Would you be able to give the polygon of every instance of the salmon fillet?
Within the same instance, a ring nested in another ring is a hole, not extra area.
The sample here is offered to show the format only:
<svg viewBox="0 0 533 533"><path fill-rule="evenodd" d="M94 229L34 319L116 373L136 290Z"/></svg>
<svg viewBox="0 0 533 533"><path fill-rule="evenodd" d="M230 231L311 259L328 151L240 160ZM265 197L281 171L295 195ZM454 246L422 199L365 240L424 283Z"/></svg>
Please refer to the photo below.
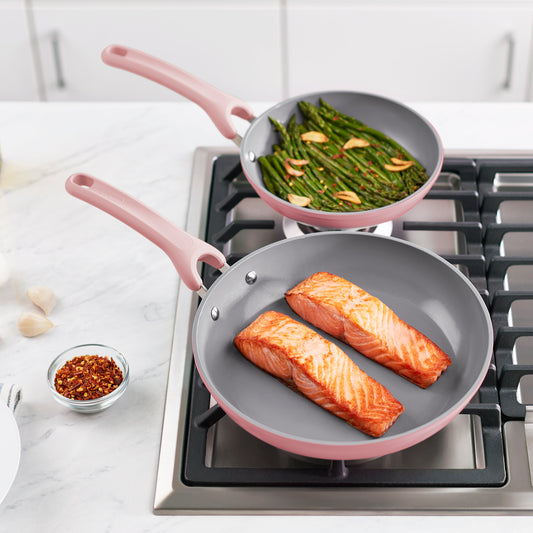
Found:
<svg viewBox="0 0 533 533"><path fill-rule="evenodd" d="M285 315L274 311L268 311L260 316L234 338L234 342L239 351L249 360L262 369L276 377L292 389L296 390L325 409L344 420L357 429L373 437L379 437L387 431L405 408L392 395L387 389L356 366L350 358L337 346L321 336L313 330Z"/></svg>
<svg viewBox="0 0 533 533"><path fill-rule="evenodd" d="M449 356L426 336L402 320L380 300L347 280L326 272L320 272L312 275L287 292L285 296L288 303L295 312L310 323L351 346L367 357L381 364L421 387L426 388L435 382L451 363Z"/></svg>

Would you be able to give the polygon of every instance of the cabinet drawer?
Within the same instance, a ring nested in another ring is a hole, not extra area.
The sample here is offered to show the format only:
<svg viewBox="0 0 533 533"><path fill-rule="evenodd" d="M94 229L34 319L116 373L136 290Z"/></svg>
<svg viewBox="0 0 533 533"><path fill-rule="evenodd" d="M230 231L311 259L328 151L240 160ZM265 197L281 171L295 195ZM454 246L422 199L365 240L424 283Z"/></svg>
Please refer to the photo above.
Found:
<svg viewBox="0 0 533 533"><path fill-rule="evenodd" d="M466 8L451 2L445 6L433 7L429 4L387 5L359 6L345 2L331 2L326 9L319 4L288 0L287 23L288 63L288 87L291 95L322 89L341 89L374 92L402 100L419 101L518 101L526 99L533 16L533 10L526 6L505 8L492 4L473 4Z"/></svg>
<svg viewBox="0 0 533 533"><path fill-rule="evenodd" d="M1 100L11 100L18 101L35 100L39 98L39 90L36 73L31 50L31 42L28 27L27 14L22 0L6 0L0 6L0 67L1 73L0 96Z"/></svg>
<svg viewBox="0 0 533 533"><path fill-rule="evenodd" d="M275 0L264 0L251 4L244 2L220 3L204 1L190 2L144 2L131 5L125 1L109 5L86 3L44 2L35 2L34 13L47 99L131 101L136 100L183 100L174 93L142 78L108 67L99 59L104 46L114 43L127 45L157 56L202 78L222 90L246 100L277 100L281 98L282 84L280 67L281 49L279 6Z"/></svg>

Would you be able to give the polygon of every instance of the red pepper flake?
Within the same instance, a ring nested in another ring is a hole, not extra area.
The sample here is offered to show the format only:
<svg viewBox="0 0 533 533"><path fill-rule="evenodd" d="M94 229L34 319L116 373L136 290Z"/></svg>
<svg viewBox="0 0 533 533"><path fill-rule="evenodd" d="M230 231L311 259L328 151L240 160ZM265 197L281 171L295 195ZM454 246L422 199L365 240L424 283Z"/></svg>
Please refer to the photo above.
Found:
<svg viewBox="0 0 533 533"><path fill-rule="evenodd" d="M333 117L334 122L335 121L337 121L339 117L336 115Z"/></svg>
<svg viewBox="0 0 533 533"><path fill-rule="evenodd" d="M64 364L56 373L54 383L56 389L58 393L68 398L76 400L90 400L102 397L110 393L114 390L122 383L123 377L122 372L113 359L96 355L85 355L75 357Z"/></svg>
<svg viewBox="0 0 533 533"><path fill-rule="evenodd" d="M336 154L332 156L332 159L336 159L345 157L345 155L342 151L341 153Z"/></svg>

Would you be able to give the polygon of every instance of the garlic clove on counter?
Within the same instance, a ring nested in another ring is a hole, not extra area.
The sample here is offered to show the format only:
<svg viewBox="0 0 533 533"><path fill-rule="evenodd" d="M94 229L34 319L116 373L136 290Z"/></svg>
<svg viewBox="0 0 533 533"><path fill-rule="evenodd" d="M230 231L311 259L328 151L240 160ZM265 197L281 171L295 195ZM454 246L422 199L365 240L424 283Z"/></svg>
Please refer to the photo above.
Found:
<svg viewBox="0 0 533 533"><path fill-rule="evenodd" d="M37 313L31 312L25 312L20 315L17 324L18 330L23 335L27 337L33 337L41 334L54 327L54 324L46 317Z"/></svg>
<svg viewBox="0 0 533 533"><path fill-rule="evenodd" d="M31 301L38 307L47 315L49 314L55 306L56 302L55 296L53 292L50 288L42 286L35 286L31 287L27 290L27 294Z"/></svg>

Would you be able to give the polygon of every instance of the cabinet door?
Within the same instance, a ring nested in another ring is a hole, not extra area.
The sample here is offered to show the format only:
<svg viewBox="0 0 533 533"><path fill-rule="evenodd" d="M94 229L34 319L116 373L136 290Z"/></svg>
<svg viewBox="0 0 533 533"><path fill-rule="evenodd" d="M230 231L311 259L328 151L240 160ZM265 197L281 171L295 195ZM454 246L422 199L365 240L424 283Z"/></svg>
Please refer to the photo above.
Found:
<svg viewBox="0 0 533 533"><path fill-rule="evenodd" d="M245 100L277 100L281 98L282 85L280 68L281 50L279 6L277 0L261 0L251 3L241 0L222 2L203 0L187 2L175 2L160 0L140 2L74 2L46 0L34 0L34 13L41 59L43 66L47 99L129 101L136 100L184 100L173 92L145 79L105 65L100 58L101 51L109 44L121 44L133 47L159 57L192 73L222 90Z"/></svg>
<svg viewBox="0 0 533 533"><path fill-rule="evenodd" d="M5 0L0 6L0 70L1 74L0 93L0 99L17 101L28 100L35 100L39 98L38 81L34 67L29 35L27 18L23 0Z"/></svg>
<svg viewBox="0 0 533 533"><path fill-rule="evenodd" d="M288 0L287 25L288 59L288 86L290 95L325 89L339 89L373 92L402 100L415 101L435 100L446 101L520 101L526 99L533 10L524 3L517 7L499 7L493 3L477 3L464 7L454 2L438 6L419 3L410 5L388 4L356 5L341 1L330 2L326 8L317 3Z"/></svg>

